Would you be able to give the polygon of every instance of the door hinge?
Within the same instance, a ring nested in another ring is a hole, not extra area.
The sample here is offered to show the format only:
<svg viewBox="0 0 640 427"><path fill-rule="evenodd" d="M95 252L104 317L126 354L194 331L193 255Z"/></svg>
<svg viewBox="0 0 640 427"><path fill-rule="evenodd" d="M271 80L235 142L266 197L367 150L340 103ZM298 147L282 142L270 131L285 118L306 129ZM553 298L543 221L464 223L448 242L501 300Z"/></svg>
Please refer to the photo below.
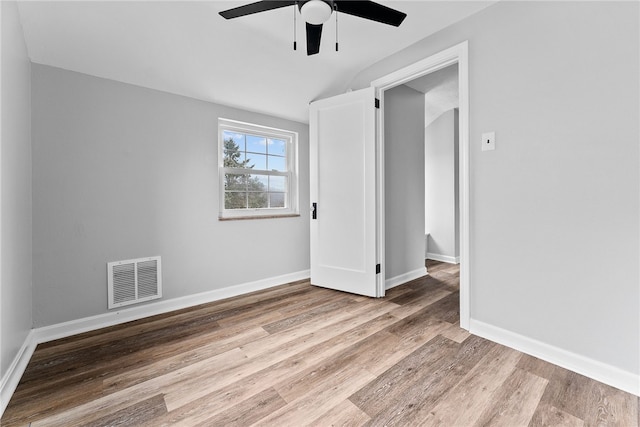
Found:
<svg viewBox="0 0 640 427"><path fill-rule="evenodd" d="M381 266L382 265L378 264L376 266L376 274L380 274L381 272Z"/></svg>
<svg viewBox="0 0 640 427"><path fill-rule="evenodd" d="M375 98L375 104L374 104L376 109L379 109L380 107L380 100L377 98Z"/></svg>
<svg viewBox="0 0 640 427"><path fill-rule="evenodd" d="M314 202L312 204L312 218L313 220L317 219L317 204L318 203Z"/></svg>

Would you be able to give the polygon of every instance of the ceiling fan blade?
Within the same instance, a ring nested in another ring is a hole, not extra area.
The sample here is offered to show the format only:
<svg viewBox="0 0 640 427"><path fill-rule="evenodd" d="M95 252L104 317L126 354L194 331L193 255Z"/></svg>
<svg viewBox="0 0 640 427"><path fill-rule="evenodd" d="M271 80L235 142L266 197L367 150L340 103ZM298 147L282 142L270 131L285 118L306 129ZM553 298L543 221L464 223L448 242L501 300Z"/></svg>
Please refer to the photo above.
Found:
<svg viewBox="0 0 640 427"><path fill-rule="evenodd" d="M352 15L366 19L391 25L396 27L400 25L407 15L404 13L380 4L372 1L340 1L336 0L337 8L338 12L340 12Z"/></svg>
<svg viewBox="0 0 640 427"><path fill-rule="evenodd" d="M306 23L306 29L307 51L307 55L313 55L318 53L320 48L321 37L323 25L321 24L317 25Z"/></svg>
<svg viewBox="0 0 640 427"><path fill-rule="evenodd" d="M297 2L294 1L260 1L248 4L234 8L219 12L221 16L227 19L230 19L248 15L271 10L293 5Z"/></svg>

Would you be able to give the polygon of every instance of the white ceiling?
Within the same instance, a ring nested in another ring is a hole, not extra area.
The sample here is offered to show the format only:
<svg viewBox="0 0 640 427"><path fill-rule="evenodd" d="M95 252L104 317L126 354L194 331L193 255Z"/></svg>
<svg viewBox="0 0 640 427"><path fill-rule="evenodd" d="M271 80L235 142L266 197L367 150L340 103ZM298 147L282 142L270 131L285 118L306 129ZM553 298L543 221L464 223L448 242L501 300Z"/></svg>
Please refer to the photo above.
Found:
<svg viewBox="0 0 640 427"><path fill-rule="evenodd" d="M335 20L330 20L324 27L320 54L310 57L306 55L304 23L298 18L298 50L293 52L293 6L230 20L223 19L217 12L252 1L99 1L20 1L19 8L28 52L32 62L39 63L204 100L287 118L308 123L308 103L313 100L343 92L358 72L389 55L408 46L425 37L490 5L496 1L380 1L409 15L398 28L343 14L338 15L340 51L335 53Z"/></svg>

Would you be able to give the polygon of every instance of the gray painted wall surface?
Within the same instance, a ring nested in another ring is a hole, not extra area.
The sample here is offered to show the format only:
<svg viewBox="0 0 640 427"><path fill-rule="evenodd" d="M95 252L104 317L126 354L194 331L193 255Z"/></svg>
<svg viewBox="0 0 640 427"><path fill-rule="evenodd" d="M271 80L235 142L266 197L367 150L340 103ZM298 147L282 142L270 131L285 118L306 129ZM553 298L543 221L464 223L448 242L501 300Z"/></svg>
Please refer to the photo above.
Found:
<svg viewBox="0 0 640 427"><path fill-rule="evenodd" d="M640 3L636 2L500 2L364 70L352 83L353 89L368 86L372 80L464 41L469 40L471 232L470 236L471 318L475 319L605 363L636 374L640 373L640 323L639 160ZM481 132L496 130L496 151L480 152Z"/></svg>
<svg viewBox="0 0 640 427"><path fill-rule="evenodd" d="M7 373L8 368L18 353L32 326L32 216L30 99L30 67L16 4L15 2L1 1L2 76L1 159L0 195L1 201L0 315L0 379Z"/></svg>
<svg viewBox="0 0 640 427"><path fill-rule="evenodd" d="M389 279L424 268L424 103L424 94L405 86L399 86L384 92L385 130L385 278Z"/></svg>
<svg viewBox="0 0 640 427"><path fill-rule="evenodd" d="M442 114L425 128L425 232L429 233L427 248L429 253L454 258L459 257L459 230L457 178L456 174L457 170L458 122L458 109L452 109Z"/></svg>
<svg viewBox="0 0 640 427"><path fill-rule="evenodd" d="M107 312L106 262L156 255L162 256L164 299L170 299L309 269L308 125L298 123L45 66L33 64L33 79L34 293L34 324L39 327ZM218 221L217 120L219 116L299 132L300 217L236 221Z"/></svg>

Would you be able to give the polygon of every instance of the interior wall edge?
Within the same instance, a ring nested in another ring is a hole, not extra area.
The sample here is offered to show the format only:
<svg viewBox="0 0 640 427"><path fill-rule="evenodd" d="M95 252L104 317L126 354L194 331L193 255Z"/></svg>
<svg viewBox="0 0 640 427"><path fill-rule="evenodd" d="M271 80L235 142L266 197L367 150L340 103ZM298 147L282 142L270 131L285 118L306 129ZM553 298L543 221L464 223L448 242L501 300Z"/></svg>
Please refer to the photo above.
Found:
<svg viewBox="0 0 640 427"><path fill-rule="evenodd" d="M32 323L32 191L31 168L31 104L30 65L21 22L16 1L1 1L0 6L0 60L2 64L0 74L0 161L0 294L0 413L8 403L8 390L17 385L12 383L10 374L25 348L24 344L31 331Z"/></svg>
<svg viewBox="0 0 640 427"><path fill-rule="evenodd" d="M18 385L23 374L38 344L35 339L35 333L32 329L27 336L19 351L16 355L8 369L0 380L0 418L1 418L11 398Z"/></svg>

